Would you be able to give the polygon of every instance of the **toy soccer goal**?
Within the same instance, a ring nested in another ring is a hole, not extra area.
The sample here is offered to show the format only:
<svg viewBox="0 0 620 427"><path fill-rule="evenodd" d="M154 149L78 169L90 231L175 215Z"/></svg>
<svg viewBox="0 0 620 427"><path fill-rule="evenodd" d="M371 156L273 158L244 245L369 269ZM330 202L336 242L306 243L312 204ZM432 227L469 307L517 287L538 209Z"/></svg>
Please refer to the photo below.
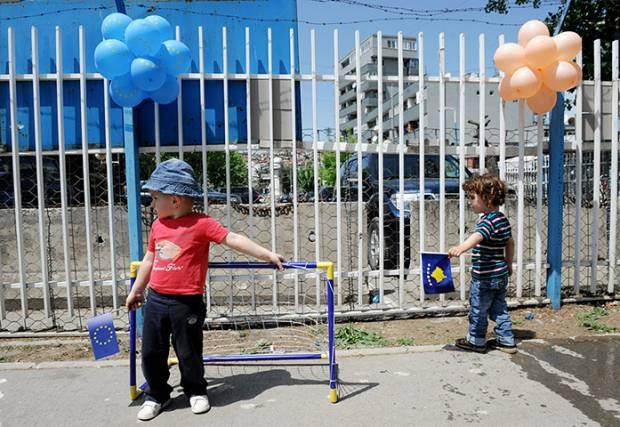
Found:
<svg viewBox="0 0 620 427"><path fill-rule="evenodd" d="M234 362L310 360L327 360L329 368L329 397L332 404L338 401L337 382L337 368L335 350L335 340L333 263L329 262L289 262L283 264L286 269L309 270L320 278L321 293L324 297L326 310L322 312L314 312L306 314L260 315L233 314L216 319L208 319L203 334L208 338L205 343L203 360L204 364ZM208 264L210 270L218 270L231 281L242 280L246 276L234 272L274 269L272 264L256 262L216 262ZM136 381L137 329L137 320L136 311L130 312L129 348L130 362L130 396L133 401L140 395L146 384L138 387ZM129 285L133 286L140 263L135 261L131 265ZM169 358L169 365L177 364L177 358Z"/></svg>

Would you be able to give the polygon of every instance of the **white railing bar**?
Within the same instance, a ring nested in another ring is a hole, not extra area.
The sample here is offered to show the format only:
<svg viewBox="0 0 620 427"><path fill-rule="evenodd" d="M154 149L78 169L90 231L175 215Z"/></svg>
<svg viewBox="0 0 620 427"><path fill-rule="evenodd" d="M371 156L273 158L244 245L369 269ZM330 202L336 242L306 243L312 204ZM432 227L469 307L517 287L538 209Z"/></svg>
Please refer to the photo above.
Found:
<svg viewBox="0 0 620 427"><path fill-rule="evenodd" d="M296 108L296 81L294 77L295 67L295 30L291 28L289 32L290 66L291 76L290 80L291 100L291 128L292 154L292 161L293 165L298 165L297 148ZM299 259L299 223L297 177L297 168L292 166L293 220L293 245L294 259ZM299 313L299 280L300 274L295 270L294 290L295 296L295 311Z"/></svg>
<svg viewBox="0 0 620 427"><path fill-rule="evenodd" d="M116 265L116 247L115 238L116 234L115 229L115 208L113 178L113 162L111 146L110 123L110 107L108 91L109 87L109 81L104 78L103 87L104 115L105 143L106 145L106 174L108 202L108 226L110 250L110 265L112 278L114 285L112 289L113 305L114 309L118 309L118 281Z"/></svg>
<svg viewBox="0 0 620 427"><path fill-rule="evenodd" d="M9 73L11 77L9 84L9 93L11 132L11 146L13 173L14 199L14 205L17 247L20 284L20 297L23 321L25 327L28 314L28 303L26 283L25 264L25 251L23 237L22 215L21 208L21 189L20 166L18 125L17 112L17 91L15 78L16 62L14 32L13 27L8 27L8 51Z"/></svg>
<svg viewBox="0 0 620 427"><path fill-rule="evenodd" d="M250 53L250 27L245 27L245 66L247 78L246 79L246 122L247 144L248 189L248 203L249 207L248 218L249 238L253 240L255 236L254 230L253 193L253 175L252 152L252 128L251 85L250 72L251 68ZM252 310L256 311L257 302L256 295L256 281L253 274L250 280L252 284L251 299ZM295 292L295 297L297 301L298 290L296 287ZM293 116L296 114L293 106ZM296 278L296 283L299 281Z"/></svg>
<svg viewBox="0 0 620 427"><path fill-rule="evenodd" d="M317 146L318 138L317 109L317 83L315 77L311 83L312 115L313 173L314 203L313 201L314 215L315 241L314 240L315 252L315 261L319 262L321 258L320 246L321 240L319 201L320 196L319 191L319 162ZM316 77L316 37L315 30L311 29L311 74ZM320 302L321 284L318 275L315 281L315 287L317 310L318 311L320 307Z"/></svg>
<svg viewBox="0 0 620 427"><path fill-rule="evenodd" d="M382 31L377 31L377 54L378 92L377 120L378 132L377 139L378 149L378 197L377 201L378 205L379 235L379 300L382 305L384 302L384 284L385 242L385 230L383 202L384 186L383 157L384 149L383 126L383 58ZM357 168L362 169L362 165L360 163ZM369 240L368 245L372 244Z"/></svg>
<svg viewBox="0 0 620 427"><path fill-rule="evenodd" d="M594 293L598 281L597 272L599 225L600 199L600 194L601 158L600 154L601 144L602 108L601 83L601 63L600 40L594 40L594 101L594 140L592 189L593 193L592 208L591 249L591 261L590 290Z"/></svg>
<svg viewBox="0 0 620 427"><path fill-rule="evenodd" d="M425 169L424 165L425 161L424 157L425 153L425 116L426 96L424 66L424 36L422 32L418 32L419 61L418 63L419 71L419 90L416 96L416 100L419 104L419 189L425 189ZM419 197L419 252L422 253L425 249L425 197ZM424 290L422 273L419 277L420 297L420 302L424 302Z"/></svg>
<svg viewBox="0 0 620 427"><path fill-rule="evenodd" d="M498 96L499 100L499 176L502 181L506 180L506 134L506 121L505 123L506 103ZM504 44L504 34L500 34L498 41L500 46ZM500 78L502 78L506 75L500 70ZM505 210L505 205L500 209L503 213Z"/></svg>
<svg viewBox="0 0 620 427"><path fill-rule="evenodd" d="M229 109L228 76L228 61L227 38L227 27L222 27L222 55L224 78L222 82L223 88L224 127L225 166L226 205L227 209L226 210L227 226L230 230L232 224L231 213L231 200L230 202L231 186L230 159L230 149L229 116L228 107ZM231 288L231 310L232 308L232 286Z"/></svg>
<svg viewBox="0 0 620 427"><path fill-rule="evenodd" d="M361 95L361 63L360 36L359 31L355 31L355 38L356 72L356 89L357 131L357 163L358 167L357 176L357 221L358 267L358 291L357 306L364 306L363 297L363 266L362 268L364 230L363 232L363 198L362 183L363 177L361 165L362 163L362 118Z"/></svg>
<svg viewBox="0 0 620 427"><path fill-rule="evenodd" d="M207 148L206 125L206 103L205 82L204 73L205 69L204 46L204 38L203 27L199 25L198 30L199 56L199 69L201 77L199 81L200 95L201 138L200 150L201 150L202 177L203 199L204 212L208 214L208 202L207 191L208 187L207 172ZM207 299L207 304L210 311L210 292L208 292ZM207 280L209 279L209 275L207 275Z"/></svg>
<svg viewBox="0 0 620 427"><path fill-rule="evenodd" d="M200 147L201 151L202 177L203 199L204 213L208 214L209 205L208 204L207 155L206 119L206 104L205 81L205 65L204 38L203 27L199 25L198 30L199 56L199 69L200 77L199 81L200 95L201 138L201 143ZM212 310L212 300L211 275L207 274L205 279L206 293L206 309L208 313Z"/></svg>
<svg viewBox="0 0 620 427"><path fill-rule="evenodd" d="M399 263L398 306L404 309L404 299L405 295L404 290L405 251L405 229L404 225L405 207L405 201L403 195L405 194L404 183L404 143L404 79L403 36L402 31L398 31L398 95L399 132L398 130L399 140L398 151L399 155L398 159L399 165L399 193L402 197L400 201L399 228ZM410 208L410 214L409 219L410 223L413 216ZM409 242L411 243L410 235Z"/></svg>
<svg viewBox="0 0 620 427"><path fill-rule="evenodd" d="M340 176L341 158L340 145L338 142L335 146L336 160L336 178L335 185L336 207L336 270L335 280L337 288L337 305L342 307L342 285L341 280L342 258L342 220L341 185ZM333 33L333 45L334 77L334 123L336 139L337 143L340 139L339 102L339 35L337 27ZM290 72L294 72L293 67Z"/></svg>
<svg viewBox="0 0 620 427"><path fill-rule="evenodd" d="M70 259L69 246L69 233L67 213L68 200L67 197L67 179L65 149L64 116L64 104L62 70L63 65L62 48L62 35L60 26L56 26L56 65L57 71L56 88L56 92L58 139L58 151L60 171L61 201L61 209L63 249L63 255L65 275L65 281L70 284L66 292L67 306L67 311L70 318L74 317L73 294L71 284Z"/></svg>
<svg viewBox="0 0 620 427"><path fill-rule="evenodd" d="M461 189L465 179L465 85L465 35L460 32L459 39L459 132L459 188ZM460 190L459 193L459 241L462 242L465 240L465 212L466 204L464 191ZM465 255L459 256L459 272L460 294L461 301L466 299Z"/></svg>
<svg viewBox="0 0 620 427"><path fill-rule="evenodd" d="M524 242L525 238L524 233L524 134L523 130L524 122L524 116L525 100L519 99L519 144L518 167L518 176L517 193L518 197L517 220L518 239L517 240L517 262L516 277L517 281L516 286L516 294L518 298L522 298L523 282L523 276Z"/></svg>
<svg viewBox="0 0 620 427"><path fill-rule="evenodd" d="M177 109L178 139L178 157L180 160L184 160L183 139L183 111L182 104L183 106L182 85L182 79L179 75L179 94L177 98ZM181 40L180 26L177 25L175 28L175 37L177 41ZM222 80L224 77L222 75Z"/></svg>
<svg viewBox="0 0 620 427"><path fill-rule="evenodd" d="M537 153L536 196L536 218L535 257L536 271L534 280L535 294L536 298L541 296L542 281L542 247L543 243L542 238L542 225L543 186L543 160L544 156L543 149L543 114L536 114L538 134L537 135Z"/></svg>
<svg viewBox="0 0 620 427"><path fill-rule="evenodd" d="M230 198L231 190L230 155L229 113L228 110L229 106L228 91L228 72L227 27L222 27L222 66L224 77L222 81L223 91L224 128L225 165L226 210L226 223L229 230L232 225L231 212L231 202ZM232 313L234 306L234 286L229 286L229 308ZM227 250L226 257L229 262L232 261L231 252ZM232 284L232 271L228 271L228 275Z"/></svg>
<svg viewBox="0 0 620 427"><path fill-rule="evenodd" d="M94 283L94 275L92 245L92 235L91 204L90 195L91 197L89 164L88 143L87 103L86 74L86 47L84 27L79 25L79 67L82 78L80 80L80 108L81 128L82 150L83 174L84 202L86 245L88 276L89 281L91 284L89 291L91 311L94 316L96 313L96 301Z"/></svg>
<svg viewBox="0 0 620 427"><path fill-rule="evenodd" d="M619 59L619 47L618 40L614 40L612 44L612 99L611 108L612 112L611 123L611 169L609 174L610 186L610 206L609 245L608 258L609 262L608 277L608 286L607 290L610 294L614 292L616 256L617 213L618 209L618 152L619 148L618 143L618 122L619 116L618 105L619 75L618 77Z"/></svg>
<svg viewBox="0 0 620 427"><path fill-rule="evenodd" d="M445 213L446 206L445 199L446 195L445 186L445 161L446 155L445 144L446 130L445 119L446 111L445 88L445 33L441 32L439 35L439 106L440 113L439 118L439 177L440 182L439 189L440 196L439 201L439 248L440 252L445 252L446 239L445 226L446 228ZM440 305L445 304L445 294L441 293L439 297Z"/></svg>
<svg viewBox="0 0 620 427"><path fill-rule="evenodd" d="M480 33L479 36L479 71L480 75L479 84L479 148L480 152L479 157L479 173L484 175L486 167L485 127L485 98L486 100L485 91L486 63L485 52L485 39L484 34Z"/></svg>
<svg viewBox="0 0 620 427"><path fill-rule="evenodd" d="M274 121L273 116L274 112L273 97L273 84L272 43L272 30L270 26L268 29L268 73L269 77L268 82L268 96L269 114L268 118L269 126L269 147L270 161L269 165L270 169L270 191L271 195L270 199L271 217L271 239L272 251L276 252L275 198L274 163ZM272 292L273 310L277 312L277 279L275 271L272 275Z"/></svg>
<svg viewBox="0 0 620 427"><path fill-rule="evenodd" d="M159 104L155 101L153 102L154 118L154 122L155 144L155 155L156 165L159 165L161 162L161 152L160 117L160 111Z"/></svg>
<svg viewBox="0 0 620 427"><path fill-rule="evenodd" d="M38 210L37 208L39 240L40 245L39 252L40 256L42 280L43 284L44 312L46 317L50 317L50 299L48 281L49 283L48 259L48 249L45 237L45 223L43 215L45 210L45 197L44 172L42 152L41 125L40 119L41 115L40 106L40 87L38 78L39 72L38 39L38 32L36 26L31 26L31 33L33 88L33 110L37 171L36 169L37 188Z"/></svg>
<svg viewBox="0 0 620 427"><path fill-rule="evenodd" d="M574 277L573 290L575 294L579 294L581 277L581 241L582 237L580 233L581 227L582 193L582 174L583 152L583 83L577 86L576 91L575 142L575 197L574 252ZM576 59L577 64L582 68L582 54L580 51Z"/></svg>

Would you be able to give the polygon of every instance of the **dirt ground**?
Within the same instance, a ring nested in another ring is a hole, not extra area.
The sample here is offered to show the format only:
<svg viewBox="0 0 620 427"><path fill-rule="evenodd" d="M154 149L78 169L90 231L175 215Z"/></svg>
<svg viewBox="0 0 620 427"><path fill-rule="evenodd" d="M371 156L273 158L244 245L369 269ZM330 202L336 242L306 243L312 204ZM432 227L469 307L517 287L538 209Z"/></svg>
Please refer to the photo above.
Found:
<svg viewBox="0 0 620 427"><path fill-rule="evenodd" d="M569 304L556 311L549 308L521 308L510 311L517 340L564 338L592 335L611 332L620 332L620 303L615 301L601 305ZM337 336L342 336L342 328L354 332L353 340L348 343L340 342L339 348L374 346L391 346L445 344L465 335L467 327L467 315L444 317L427 317L398 320L337 323ZM8 334L0 334L0 363L13 362L34 362L88 360L94 359L88 336L58 337L41 337L15 338ZM241 349L245 352L254 352L271 346L273 350L285 350L294 348L298 336L285 328L280 328L276 335L283 344L277 343L271 330L255 331L205 331L205 354L222 354L227 352L225 346L220 346L216 343L233 342L235 349ZM121 352L110 359L123 359L128 357L128 334L119 330L118 336ZM489 333L492 334L492 322L489 327ZM360 336L373 339L355 339ZM600 313L607 313L599 317Z"/></svg>

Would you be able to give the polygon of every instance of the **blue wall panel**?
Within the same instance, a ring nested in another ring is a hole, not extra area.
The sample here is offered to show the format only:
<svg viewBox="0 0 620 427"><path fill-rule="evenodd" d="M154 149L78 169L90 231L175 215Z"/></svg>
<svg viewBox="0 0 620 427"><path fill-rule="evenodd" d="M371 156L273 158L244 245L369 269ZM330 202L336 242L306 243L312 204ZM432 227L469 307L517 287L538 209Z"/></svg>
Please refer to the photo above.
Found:
<svg viewBox="0 0 620 427"><path fill-rule="evenodd" d="M289 0L237 1L233 2L211 1L132 1L123 1L128 15L134 19L156 14L163 16L174 26L180 26L181 39L190 49L192 56L191 72L199 72L198 27L203 26L205 53L205 72L223 72L222 27L227 27L228 69L230 73L245 73L245 28L249 26L251 39L250 70L253 74L268 72L267 53L267 29L272 27L273 73L290 73L289 29L296 29L296 1ZM16 50L16 70L18 74L31 73L31 26L37 26L39 37L39 67L41 73L55 73L55 27L60 25L63 35L63 72L68 73L79 73L79 44L78 27L83 24L85 31L87 72L95 72L93 53L96 46L101 40L100 24L108 14L116 11L116 2L77 2L70 0L28 0L0 4L0 74L8 74L7 30L10 25L15 31ZM224 119L223 88L221 82L207 82L205 90L207 109L206 115L207 141L210 145L224 143ZM201 144L199 81L185 81L183 85L183 133L185 145ZM65 144L68 149L81 147L79 81L65 81L64 104ZM103 85L101 81L90 81L87 86L88 118L88 145L94 147L105 147L105 131L103 127ZM230 142L245 141L247 136L246 127L245 82L229 81L229 118ZM56 93L55 82L41 82L41 104L43 145L47 149L57 148ZM20 150L34 150L34 130L32 102L32 83L21 81L18 85L18 121L20 125ZM148 99L135 108L135 129L140 146L154 145L153 103ZM177 101L160 108L161 145L178 145ZM0 144L10 146L8 82L2 81L0 85ZM111 102L111 132L113 146L123 146L122 109Z"/></svg>

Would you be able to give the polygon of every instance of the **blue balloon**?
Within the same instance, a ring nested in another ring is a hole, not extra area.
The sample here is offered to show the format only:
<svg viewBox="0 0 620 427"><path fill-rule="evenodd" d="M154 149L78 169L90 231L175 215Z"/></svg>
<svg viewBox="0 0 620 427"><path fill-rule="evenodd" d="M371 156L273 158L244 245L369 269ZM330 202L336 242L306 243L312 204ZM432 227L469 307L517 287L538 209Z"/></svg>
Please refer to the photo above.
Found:
<svg viewBox="0 0 620 427"><path fill-rule="evenodd" d="M127 27L125 31L125 40L128 47L137 57L152 56L157 53L161 46L162 40L160 32L156 26L149 23L143 19L139 19L131 22Z"/></svg>
<svg viewBox="0 0 620 427"><path fill-rule="evenodd" d="M148 96L154 101L160 104L167 104L172 102L178 97L180 88L176 77L171 75L167 75L165 81L162 86L158 89L154 91L148 93Z"/></svg>
<svg viewBox="0 0 620 427"><path fill-rule="evenodd" d="M114 39L124 41L124 34L127 27L132 21L130 17L124 14L120 13L111 13L104 19L101 25L101 31L104 39Z"/></svg>
<svg viewBox="0 0 620 427"><path fill-rule="evenodd" d="M129 50L127 46L121 41L114 39L105 40L98 44L94 53L94 58L96 69L105 77L111 80L118 76L124 75L129 72L131 64L134 58L133 54Z"/></svg>
<svg viewBox="0 0 620 427"><path fill-rule="evenodd" d="M165 68L167 73L173 75L189 72L191 64L191 55L188 47L182 42L174 40L165 40L155 56L162 64Z"/></svg>
<svg viewBox="0 0 620 427"><path fill-rule="evenodd" d="M129 74L125 74L125 75L118 77L112 81L109 87L110 96L115 103L123 107L133 107L139 104L146 96L145 92L133 85L131 77Z"/></svg>
<svg viewBox="0 0 620 427"><path fill-rule="evenodd" d="M131 76L133 84L140 89L147 91L153 91L159 89L163 84L166 78L166 73L163 67L158 63L146 58L135 58L131 64Z"/></svg>
<svg viewBox="0 0 620 427"><path fill-rule="evenodd" d="M161 39L162 42L169 39L173 39L173 30L171 24L164 18L158 15L151 15L143 19L148 23L157 28L160 33Z"/></svg>

